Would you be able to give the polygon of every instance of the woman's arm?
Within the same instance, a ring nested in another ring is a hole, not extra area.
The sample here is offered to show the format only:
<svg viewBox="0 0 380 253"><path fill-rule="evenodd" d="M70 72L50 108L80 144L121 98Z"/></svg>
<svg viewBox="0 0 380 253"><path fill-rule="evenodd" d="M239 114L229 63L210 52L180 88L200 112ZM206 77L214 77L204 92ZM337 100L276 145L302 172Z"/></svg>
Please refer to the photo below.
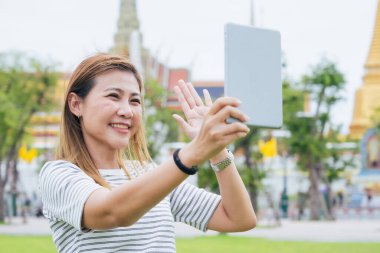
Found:
<svg viewBox="0 0 380 253"><path fill-rule="evenodd" d="M256 216L254 211L248 194L234 163L232 162L229 166L222 171L216 173L222 199L208 225L208 229L224 232L242 231L251 229L256 226ZM175 114L175 118L183 130L189 138L193 138L196 134L205 116L212 105L212 100L207 90L204 91L205 103L201 99L191 84L180 81L178 86L175 90L187 121ZM210 159L211 164L215 164L223 160L227 157L227 152L224 148L224 150Z"/></svg>
<svg viewBox="0 0 380 253"><path fill-rule="evenodd" d="M105 189L99 189L93 192L85 203L82 221L84 227L92 229L105 229L131 225L139 219L149 210L157 204L188 176L179 170L171 158L157 168L133 180L127 182L121 186L111 190ZM211 107L204 119L202 125L193 140L189 143L180 151L179 156L183 164L189 167L199 164L221 152L228 144L239 138L244 136L249 132L249 128L241 123L226 124L225 119L231 116L242 121L246 121L246 116L236 108L239 104L238 99L228 98L221 98Z"/></svg>
<svg viewBox="0 0 380 253"><path fill-rule="evenodd" d="M249 195L240 176L234 163L232 162L228 167L221 171L216 173L217 178L222 199L219 205L213 215L208 225L208 229L210 229L222 232L232 232L245 231L254 228L256 225L256 216L251 203ZM225 150L217 156L211 159L210 161L213 165L223 160L227 157L227 150Z"/></svg>
<svg viewBox="0 0 380 253"><path fill-rule="evenodd" d="M84 227L94 229L106 229L124 226L129 226L133 224L148 211L157 204L176 187L188 176L178 169L171 158L157 168L148 172L137 178L129 181L118 187L111 190L104 188L99 189L93 192L85 203L82 222ZM179 156L183 163L187 165L195 164L183 156L183 152L186 152L186 146L180 152Z"/></svg>

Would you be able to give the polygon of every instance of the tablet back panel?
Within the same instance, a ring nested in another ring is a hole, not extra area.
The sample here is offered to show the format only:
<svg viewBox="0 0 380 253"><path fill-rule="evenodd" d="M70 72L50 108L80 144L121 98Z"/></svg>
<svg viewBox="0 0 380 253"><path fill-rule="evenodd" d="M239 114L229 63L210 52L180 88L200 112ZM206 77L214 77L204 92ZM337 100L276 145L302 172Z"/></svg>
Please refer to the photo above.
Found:
<svg viewBox="0 0 380 253"><path fill-rule="evenodd" d="M250 117L248 125L271 128L281 128L283 119L282 114L282 93L281 70L281 41L279 32L265 29L261 29L248 26L238 25L229 23L225 25L225 96L238 97L242 102L240 109Z"/></svg>

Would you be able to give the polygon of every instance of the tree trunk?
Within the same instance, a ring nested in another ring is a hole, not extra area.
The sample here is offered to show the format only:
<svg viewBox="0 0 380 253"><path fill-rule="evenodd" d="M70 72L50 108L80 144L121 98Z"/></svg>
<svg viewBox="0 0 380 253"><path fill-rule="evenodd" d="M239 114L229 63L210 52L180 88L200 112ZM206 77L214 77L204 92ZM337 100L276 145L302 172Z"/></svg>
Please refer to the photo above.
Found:
<svg viewBox="0 0 380 253"><path fill-rule="evenodd" d="M18 216L17 199L17 198L19 195L19 191L17 185L19 177L19 174L16 165L14 161L13 160L10 164L11 174L12 175L10 183L10 189L12 197L12 208L13 216Z"/></svg>
<svg viewBox="0 0 380 253"><path fill-rule="evenodd" d="M319 184L319 174L317 170L317 167L312 166L310 170L309 171L309 176L310 186L309 190L310 208L310 219L313 220L320 220L321 196L320 197Z"/></svg>
<svg viewBox="0 0 380 253"><path fill-rule="evenodd" d="M1 173L2 169L1 164L2 166L2 160L0 160L0 222L4 222L5 220L5 187L8 180L10 171L9 168L5 167L5 173L3 176Z"/></svg>
<svg viewBox="0 0 380 253"><path fill-rule="evenodd" d="M255 187L253 180L250 180L250 181L247 188L248 188L248 191L253 208L257 214L258 210L258 192L257 187Z"/></svg>
<svg viewBox="0 0 380 253"><path fill-rule="evenodd" d="M272 196L272 195L268 190L264 190L264 193L265 195L270 208L273 210L274 217L276 224L276 226L281 226L281 221L279 209L277 207L274 203Z"/></svg>
<svg viewBox="0 0 380 253"><path fill-rule="evenodd" d="M333 198L331 186L330 184L327 184L327 188L326 203L327 219L330 220L335 220L335 216L333 202Z"/></svg>
<svg viewBox="0 0 380 253"><path fill-rule="evenodd" d="M5 222L5 195L4 197L5 191L5 184L2 183L4 182L0 182L0 222Z"/></svg>
<svg viewBox="0 0 380 253"><path fill-rule="evenodd" d="M255 183L257 173L257 169L254 164L250 156L251 152L249 145L249 143L244 143L247 144L242 147L244 148L245 164L246 168L250 171L250 179L248 185L248 190L251 201L253 207L256 212L258 211L258 190Z"/></svg>
<svg viewBox="0 0 380 253"><path fill-rule="evenodd" d="M17 168L17 144L14 144L7 155L6 162L6 167L9 172L11 177L10 184L10 188L12 199L12 212L13 216L17 216L18 215L17 208L17 204L16 206L18 193L17 185L19 177L19 174Z"/></svg>

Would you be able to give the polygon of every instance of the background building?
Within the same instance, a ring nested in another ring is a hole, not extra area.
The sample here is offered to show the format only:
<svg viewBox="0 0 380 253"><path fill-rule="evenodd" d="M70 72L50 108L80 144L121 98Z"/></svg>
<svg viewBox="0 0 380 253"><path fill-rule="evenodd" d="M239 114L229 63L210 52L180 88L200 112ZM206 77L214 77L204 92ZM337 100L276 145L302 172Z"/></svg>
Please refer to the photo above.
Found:
<svg viewBox="0 0 380 253"><path fill-rule="evenodd" d="M378 2L377 13L373 33L373 37L365 66L365 74L363 79L363 83L356 92L355 97L355 104L353 114L353 118L350 127L350 135L356 139L361 138L366 130L372 126L371 119L376 108L380 108L380 0Z"/></svg>

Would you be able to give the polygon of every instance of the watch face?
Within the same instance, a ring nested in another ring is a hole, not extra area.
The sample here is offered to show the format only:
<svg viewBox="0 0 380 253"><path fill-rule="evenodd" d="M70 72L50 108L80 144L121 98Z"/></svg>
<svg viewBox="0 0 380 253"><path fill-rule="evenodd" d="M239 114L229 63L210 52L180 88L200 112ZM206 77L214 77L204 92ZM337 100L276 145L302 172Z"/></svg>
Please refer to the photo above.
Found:
<svg viewBox="0 0 380 253"><path fill-rule="evenodd" d="M212 169L216 172L222 171L224 169L229 166L232 162L234 158L234 157L231 151L229 150L228 149L228 154L226 158L220 162L219 162L215 164L211 164Z"/></svg>

